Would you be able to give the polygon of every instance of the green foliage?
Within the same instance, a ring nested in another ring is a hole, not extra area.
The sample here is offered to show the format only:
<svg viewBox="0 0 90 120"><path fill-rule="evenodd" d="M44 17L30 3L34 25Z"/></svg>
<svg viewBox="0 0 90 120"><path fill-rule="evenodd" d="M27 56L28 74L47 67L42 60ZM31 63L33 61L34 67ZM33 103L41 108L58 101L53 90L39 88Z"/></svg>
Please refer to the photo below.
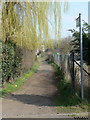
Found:
<svg viewBox="0 0 90 120"><path fill-rule="evenodd" d="M20 54L21 51L20 50L13 42L9 41L7 43L3 43L2 46L2 82L4 83L5 82L9 82L9 80L15 78L13 77L19 76L20 72L21 57L21 52Z"/></svg>
<svg viewBox="0 0 90 120"><path fill-rule="evenodd" d="M60 70L60 66L59 68L56 64L49 61L47 62L52 65L56 72L55 74L57 82L58 92L55 98L55 102L57 105L58 106L72 106L77 105L81 102L80 98L73 94L72 87L71 89L71 84L65 80L64 75L61 69Z"/></svg>
<svg viewBox="0 0 90 120"><path fill-rule="evenodd" d="M64 77L64 75L62 71L61 69L60 71L60 67L59 67L54 63L50 61L47 59L46 61L50 64L52 65L56 72L55 73L57 83L58 91L56 95L54 97L54 101L57 106L61 106L59 107L57 107L57 112L60 113L78 113L87 112L88 110L88 106L87 101L82 102L80 98L78 96L74 95L72 91L71 84L66 81Z"/></svg>
<svg viewBox="0 0 90 120"><path fill-rule="evenodd" d="M20 66L21 60L21 55L19 47L16 46L17 42L16 43L16 39L18 40L17 32L21 30L20 28L20 24L18 14L16 14L15 7L14 9L16 2L4 2L6 3L2 3L2 17L1 26L2 30L1 34L2 34L1 40L3 41L2 50L2 83L7 82L8 82L12 79L17 76L19 76L20 72L20 68L19 70ZM20 35L20 32L19 33Z"/></svg>
<svg viewBox="0 0 90 120"><path fill-rule="evenodd" d="M2 81L5 82L3 81L8 81L9 79L12 75L11 76L12 72L12 68L13 70L12 66L14 61L13 56L14 58L14 50L10 43L6 44L3 44L2 51Z"/></svg>
<svg viewBox="0 0 90 120"><path fill-rule="evenodd" d="M2 97L6 95L7 94L9 94L19 89L29 77L30 77L38 70L39 64L37 61L32 68L33 69L31 69L27 72L25 73L20 77L16 79L14 83L9 83L4 86L6 88L1 89L0 92L0 96Z"/></svg>
<svg viewBox="0 0 90 120"><path fill-rule="evenodd" d="M61 8L60 3L55 3L55 5L51 2L43 2L45 3L40 2L36 2L32 1L33 2L2 2L2 17L0 27L1 25L1 40L5 42L3 42L3 46L2 67L2 74L3 72L2 79L4 84L4 82L8 82L11 80L9 79L14 79L15 76L19 76L20 72L21 59L21 55L20 46L21 48L25 47L24 48L34 51L36 51L44 42L45 46L53 48L54 45L53 40L50 39L49 26L49 22L48 17L49 19L49 14L53 14L55 22L55 28L57 36L58 37L60 37L60 26L61 16L60 11L61 13ZM19 47L17 47L18 45ZM52 9L52 12L51 11Z"/></svg>
<svg viewBox="0 0 90 120"><path fill-rule="evenodd" d="M64 77L64 75L60 69L60 67L59 69L56 65L56 74L58 81L59 79L58 84L58 92L59 96L58 94L57 99L56 101L57 105L62 106L72 106L76 105L80 103L80 100L77 96L73 95L72 88L71 89L71 84L66 81Z"/></svg>
<svg viewBox="0 0 90 120"><path fill-rule="evenodd" d="M61 34L60 35L61 19L61 4L56 2L55 3L51 2L43 2L45 3L40 2L36 2L32 1L33 2L21 2L23 3L17 2L3 2L2 7L2 40L5 41L12 41L18 45L22 47L23 46L31 50L35 50L40 47L41 44L44 43L46 47L51 47L51 49L54 45L53 40L52 41L50 37L50 33L49 28L51 31L50 27L50 23L51 23L49 19L52 17L50 15L52 14L53 17L52 18L54 22L54 26L52 25L51 24L52 29L55 29L55 33L57 41L60 38ZM68 4L69 3L65 2L64 6L64 10L65 12L68 8Z"/></svg>
<svg viewBox="0 0 90 120"><path fill-rule="evenodd" d="M83 38L83 47L84 57L84 61L88 64L90 64L90 52L89 54L90 48L90 33L89 35L88 30L90 27L87 23L84 22L83 27L82 40ZM80 56L80 33L77 31L73 29L74 30L70 30L72 33L74 39L71 43L72 47L73 45L73 50L79 54Z"/></svg>

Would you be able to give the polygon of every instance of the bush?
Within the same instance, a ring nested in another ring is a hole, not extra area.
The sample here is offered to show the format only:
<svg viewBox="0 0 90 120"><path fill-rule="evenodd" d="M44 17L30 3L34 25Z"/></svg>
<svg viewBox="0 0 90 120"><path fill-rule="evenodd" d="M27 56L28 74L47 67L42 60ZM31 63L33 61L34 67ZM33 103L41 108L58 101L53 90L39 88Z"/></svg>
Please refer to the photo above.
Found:
<svg viewBox="0 0 90 120"><path fill-rule="evenodd" d="M16 46L13 42L9 41L7 42L2 44L2 83L7 82L11 82L9 81L15 77L20 75L20 71L21 59L21 52L20 48Z"/></svg>
<svg viewBox="0 0 90 120"><path fill-rule="evenodd" d="M90 29L90 27L87 23L83 23L83 29L82 27L83 31L82 33L83 47L83 57L84 61L88 64L86 65L90 65L90 52L89 54L90 50L90 46L89 48L90 44L90 34L88 33L88 29ZM73 29L74 30L70 30L74 39L73 40L72 42L71 40L71 44L73 47L73 51L74 49L75 53L79 54L77 55L80 56L80 33L77 31Z"/></svg>

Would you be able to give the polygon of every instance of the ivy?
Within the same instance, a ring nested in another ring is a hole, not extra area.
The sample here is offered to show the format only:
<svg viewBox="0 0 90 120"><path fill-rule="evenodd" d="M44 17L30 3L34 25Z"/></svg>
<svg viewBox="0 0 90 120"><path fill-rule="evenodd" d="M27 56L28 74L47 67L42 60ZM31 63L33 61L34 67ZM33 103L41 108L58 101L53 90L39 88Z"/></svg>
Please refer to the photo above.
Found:
<svg viewBox="0 0 90 120"><path fill-rule="evenodd" d="M18 47L13 43L9 41L10 42L4 43L2 45L2 82L5 83L3 82L8 82L13 79L15 78L13 77L18 77L20 74L21 69L20 71L21 59L21 54L22 56L20 48Z"/></svg>
<svg viewBox="0 0 90 120"><path fill-rule="evenodd" d="M48 48L53 48L54 44L54 40L50 38L50 27L49 29L51 16L52 14L53 18L52 16L54 23L55 26L52 25L52 30L55 29L56 39L60 38L60 32L61 14L61 7L60 3L55 2L55 5L54 2L43 2L45 3L40 2L36 2L32 1L33 2L2 2L0 16L2 12L2 17L0 26L1 28L1 35L0 35L2 42L3 40L2 51L2 82L11 82L9 81L15 78L13 77L19 76L21 71L20 69L22 58L21 48L30 49L28 50L35 51L41 47L42 43ZM64 12L68 8L68 4L66 2Z"/></svg>

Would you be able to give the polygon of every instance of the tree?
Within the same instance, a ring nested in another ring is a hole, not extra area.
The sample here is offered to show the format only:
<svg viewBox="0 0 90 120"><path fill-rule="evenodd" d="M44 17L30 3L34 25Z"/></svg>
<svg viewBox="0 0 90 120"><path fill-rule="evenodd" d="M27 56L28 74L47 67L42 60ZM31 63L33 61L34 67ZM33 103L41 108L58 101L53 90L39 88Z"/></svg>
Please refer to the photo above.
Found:
<svg viewBox="0 0 90 120"><path fill-rule="evenodd" d="M70 43L71 43L72 39L72 38L73 37L69 36L67 37L66 37L61 40L60 47L59 47L61 52L65 54L70 52L72 49L72 47Z"/></svg>
<svg viewBox="0 0 90 120"><path fill-rule="evenodd" d="M82 27L83 31L82 35L83 43L83 49L84 57L84 61L88 64L90 64L90 52L89 54L90 48L90 33L89 35L88 30L90 27L87 23L83 21L83 29ZM78 53L79 56L80 54L80 33L77 31L73 29L74 30L68 30L72 32L73 40L71 43L72 47L73 45L73 50Z"/></svg>
<svg viewBox="0 0 90 120"><path fill-rule="evenodd" d="M60 33L61 15L61 4L56 2L37 2L31 1L33 2L26 2L22 3L16 2L6 2L2 4L2 40L7 41L12 41L18 45L22 47L22 46L26 47L31 50L36 49L43 43L47 46L51 46L48 44L52 44L54 42L52 41L51 40L49 28L50 23L51 23L49 19L51 14L52 14L54 23L53 22L52 29L56 30L55 31L57 41L60 37ZM65 2L64 6L64 11L66 11L68 4L69 3Z"/></svg>
<svg viewBox="0 0 90 120"><path fill-rule="evenodd" d="M48 48L53 48L54 44L53 40L50 38L49 23L50 23L49 16L49 15L53 14L54 24L56 27L51 29L55 29L56 33L57 38L58 37L60 36L59 32L60 33L61 12L61 8L60 4L51 2L37 2L31 1L33 2L3 2L2 5L2 10L1 33L2 34L1 38L3 42L2 59L2 64L3 82L5 81L9 82L9 81L12 77L18 73L19 67L21 63L21 55L19 49L20 48L24 48L35 53L35 52L42 44L42 43ZM67 4L64 5L67 6Z"/></svg>

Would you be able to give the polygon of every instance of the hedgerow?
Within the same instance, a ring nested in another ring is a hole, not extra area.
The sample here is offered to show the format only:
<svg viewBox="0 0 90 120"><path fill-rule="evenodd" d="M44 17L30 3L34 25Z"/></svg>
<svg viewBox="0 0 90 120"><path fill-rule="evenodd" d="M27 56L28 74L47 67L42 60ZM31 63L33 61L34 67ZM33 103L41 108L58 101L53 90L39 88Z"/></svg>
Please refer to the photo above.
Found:
<svg viewBox="0 0 90 120"><path fill-rule="evenodd" d="M14 78L19 76L20 74L20 70L21 72L20 68L22 59L21 55L22 56L20 48L13 43L14 42L9 41L6 43L3 42L2 47L2 83L6 82L10 82L10 80L14 79Z"/></svg>

